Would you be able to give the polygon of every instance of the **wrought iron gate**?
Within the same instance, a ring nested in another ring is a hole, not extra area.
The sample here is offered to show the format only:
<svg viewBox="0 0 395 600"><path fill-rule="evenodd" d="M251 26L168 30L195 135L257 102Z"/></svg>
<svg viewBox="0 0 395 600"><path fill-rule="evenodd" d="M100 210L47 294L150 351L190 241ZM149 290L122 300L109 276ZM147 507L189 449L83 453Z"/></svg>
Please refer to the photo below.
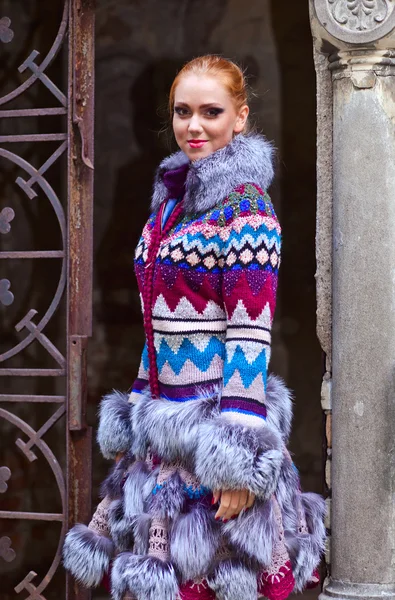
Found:
<svg viewBox="0 0 395 600"><path fill-rule="evenodd" d="M13 228L21 214L5 198L0 196L0 290L0 308L4 316L16 300L17 281L13 280L15 261L54 261L58 266L58 283L47 308L30 306L28 297L11 328L12 334L0 331L0 410L0 446L3 426L15 429L13 452L21 453L28 466L38 460L47 462L57 486L61 510L56 512L19 511L8 505L9 510L0 510L0 522L6 525L16 521L47 522L49 528L56 522L61 523L58 547L48 572L42 577L30 569L14 588L13 597L29 600L46 600L51 597L73 599L90 597L70 580L54 596L48 591L60 564L63 538L71 523L88 520L90 511L91 451L91 432L85 421L86 393L86 347L91 331L93 150L94 77L94 13L93 0L65 0L60 26L49 53L43 59L37 50L30 48L18 70L27 78L12 91L0 99L0 124L20 122L18 135L0 135L0 169L18 173L13 184L21 190L30 203L48 203L56 218L60 246L55 249L18 249L21 240L13 239ZM51 107L15 108L13 101L27 96L33 86L45 86L52 96ZM27 118L39 123L57 115L64 129L48 133L22 133ZM8 564L10 569L17 556L17 540L10 534L0 535L0 560ZM67 76L62 90L48 75L48 70L60 51L64 53ZM8 464L0 463L0 508L4 508L13 480L13 471ZM13 29L12 15L0 16L0 44L10 44L19 31ZM37 169L29 160L31 145L49 148L49 142L56 143L56 147ZM35 429L17 413L21 405L46 416L43 422ZM48 331L55 316L63 311L65 315L60 344L55 344ZM54 429L65 437L58 457L45 439ZM26 353L33 344L39 344L41 355L45 355L39 366L32 364L32 355L26 360ZM55 389L56 393L30 393L33 380L37 389ZM61 177L56 177L56 186L51 180L51 172L56 168ZM14 152L14 147L22 147L22 152ZM13 393L21 388L29 393ZM43 288L39 293L44 296L47 290ZM40 238L45 238L45 231L40 232ZM4 250L4 239L9 247Z"/></svg>

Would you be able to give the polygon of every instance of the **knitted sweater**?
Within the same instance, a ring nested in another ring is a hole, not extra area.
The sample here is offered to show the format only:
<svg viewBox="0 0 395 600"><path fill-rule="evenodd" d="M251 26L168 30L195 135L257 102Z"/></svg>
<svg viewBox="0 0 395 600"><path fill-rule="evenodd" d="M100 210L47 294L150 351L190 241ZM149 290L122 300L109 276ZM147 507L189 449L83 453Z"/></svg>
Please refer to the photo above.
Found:
<svg viewBox="0 0 395 600"><path fill-rule="evenodd" d="M146 342L138 375L130 395L113 391L101 403L98 439L103 456L110 459L123 452L125 456L110 474L102 489L105 497L89 527L77 525L68 533L64 550L64 564L86 586L98 585L114 557L111 579L111 595L116 600L132 597L138 600L183 600L204 596L221 600L256 600L259 594L271 600L284 600L292 590L301 591L311 579L324 545L324 503L318 495L301 493L298 476L286 447L292 419L291 395L280 378L267 374L280 256L280 227L266 190L273 176L271 147L262 136L236 136L231 143L206 158L190 163L182 151L163 160L156 175L150 216L136 250L135 268L142 301ZM253 508L227 523L213 519L217 509L211 505L212 490L247 489L256 495Z"/></svg>
<svg viewBox="0 0 395 600"><path fill-rule="evenodd" d="M159 384L158 391L161 397L178 401L199 397L203 390L208 394L214 388L221 393L221 410L231 420L250 426L261 426L266 417L265 396L267 370L270 357L271 329L275 307L278 271L280 260L280 227L268 194L262 189L269 185L272 174L269 144L257 136L246 138L239 136L228 146L211 157L193 163L187 177L187 192L193 185L195 197L202 190L204 196L193 203L191 213L187 197L180 208L184 214L169 225L161 226L162 212L169 192L166 186L160 187L164 177L187 158L180 152L163 162L154 191L153 213L144 229L136 251L135 268L143 303L143 313L152 319L153 331L149 329L147 336L153 336L152 367ZM132 402L146 388L150 380L149 340L144 349L138 377L133 387ZM154 267L151 281L146 285L148 257L154 234L159 238ZM225 164L227 168L218 196L207 197L214 181L216 189ZM147 285L153 288L149 306L145 306L148 295ZM253 164L252 173L246 173L246 164ZM238 165L242 165L241 173L236 172ZM207 210L199 210L201 204Z"/></svg>

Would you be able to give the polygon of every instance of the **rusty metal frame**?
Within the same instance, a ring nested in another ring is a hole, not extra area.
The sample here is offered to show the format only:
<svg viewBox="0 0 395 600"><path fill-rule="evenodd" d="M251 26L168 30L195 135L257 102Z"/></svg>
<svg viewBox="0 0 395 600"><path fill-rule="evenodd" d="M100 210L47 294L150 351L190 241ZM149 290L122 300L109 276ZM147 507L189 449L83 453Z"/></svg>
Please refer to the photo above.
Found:
<svg viewBox="0 0 395 600"><path fill-rule="evenodd" d="M0 355L0 377L65 377L65 393L60 395L0 394L0 403L53 404L56 409L37 432L8 409L0 408L0 418L14 425L25 437L16 439L16 445L30 463L37 460L37 449L50 465L59 491L62 508L62 513L38 513L0 510L0 519L60 521L62 525L57 551L47 574L37 583L37 573L30 571L15 588L16 595L27 592L24 600L45 600L44 592L59 567L64 536L69 526L77 521L86 521L90 516L91 492L91 431L85 420L86 396L86 351L88 338L91 334L92 275L93 147L94 86L94 0L64 0L64 8L59 30L48 54L40 62L39 52L34 49L18 69L20 73L30 73L26 80L14 90L0 99L0 107L9 103L34 85L44 84L53 96L55 106L49 108L13 109L0 109L0 119L57 115L67 115L67 131L48 134L8 135L0 136L0 157L13 163L25 172L25 176L19 176L15 182L32 202L38 195L37 186L50 203L56 216L61 234L61 248L49 251L0 251L0 260L52 258L60 261L59 278L56 292L43 316L32 307L14 327L19 332L26 332L24 339ZM19 142L43 143L49 141L59 143L58 147L39 169L35 169L27 160L2 145ZM8 360L22 351L36 340L45 348L53 364L51 368L12 368L5 366ZM67 293L67 357L63 355L43 331ZM56 457L43 438L48 431L59 419L64 419L67 454L67 473L63 472ZM44 175L67 150L67 211ZM45 71L68 39L68 88L66 94L55 85ZM16 213L8 206L0 210L0 235L12 233L12 223ZM91 595L67 578L65 598L69 600L87 600ZM0 303L7 307L13 303L12 280L0 279ZM3 16L0 20L0 42L9 43L15 37L10 19ZM16 558L10 537L1 537L0 542L0 558L11 562ZM8 466L0 466L0 494L6 493L12 474Z"/></svg>

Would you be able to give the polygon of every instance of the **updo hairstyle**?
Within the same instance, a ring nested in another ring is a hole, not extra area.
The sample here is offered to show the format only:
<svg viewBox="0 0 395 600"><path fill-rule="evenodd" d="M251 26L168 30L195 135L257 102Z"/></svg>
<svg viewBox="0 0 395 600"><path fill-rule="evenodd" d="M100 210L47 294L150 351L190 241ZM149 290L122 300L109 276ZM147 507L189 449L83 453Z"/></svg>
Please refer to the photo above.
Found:
<svg viewBox="0 0 395 600"><path fill-rule="evenodd" d="M200 75L206 75L214 77L220 80L230 95L235 105L237 112L243 105L248 104L248 87L243 73L239 66L231 61L216 55L204 55L193 59L186 64L178 73L174 80L170 90L169 99L169 110L170 118L172 118L174 109L175 90L182 77L189 74Z"/></svg>

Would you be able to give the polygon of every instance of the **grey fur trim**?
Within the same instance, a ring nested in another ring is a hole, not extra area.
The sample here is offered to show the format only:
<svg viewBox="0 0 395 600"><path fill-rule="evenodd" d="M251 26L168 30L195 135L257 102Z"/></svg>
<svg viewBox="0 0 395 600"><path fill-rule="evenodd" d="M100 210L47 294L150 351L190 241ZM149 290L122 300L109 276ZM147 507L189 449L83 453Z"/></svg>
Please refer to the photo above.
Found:
<svg viewBox="0 0 395 600"><path fill-rule="evenodd" d="M149 472L146 463L142 461L137 461L131 468L128 473L123 489L123 494L125 515L128 517L132 517L143 512L144 512L144 487L149 479Z"/></svg>
<svg viewBox="0 0 395 600"><path fill-rule="evenodd" d="M87 587L95 587L99 585L102 580L104 575L109 569L110 561L114 554L114 546L111 540L105 536L101 536L96 533L83 524L77 524L67 533L63 549L63 563L65 568L81 583Z"/></svg>
<svg viewBox="0 0 395 600"><path fill-rule="evenodd" d="M144 392L136 404L134 410L134 441L133 450L135 454L141 457L145 457L149 445L152 452L160 456L166 462L176 461L181 458L184 462L192 458L196 448L197 438L197 427L200 422L213 416L215 410L218 410L218 398L215 391L211 395L202 393L201 398L184 402L177 402L159 399L151 399L148 393Z"/></svg>
<svg viewBox="0 0 395 600"><path fill-rule="evenodd" d="M271 499L263 502L256 501L253 507L239 515L237 519L229 521L223 528L224 533L234 549L236 550L238 555L245 555L266 568L270 565L272 558L273 547L279 536L279 532Z"/></svg>
<svg viewBox="0 0 395 600"><path fill-rule="evenodd" d="M284 459L276 491L276 498L279 504L282 514L282 519L285 537L285 543L291 555L293 552L294 538L298 535L299 519L298 509L300 490L299 476L292 462L290 455L286 452Z"/></svg>
<svg viewBox="0 0 395 600"><path fill-rule="evenodd" d="M178 584L176 574L173 566L169 563L164 562L152 556L140 556L129 553L122 553L114 560L111 576L111 587L113 600L123 600L124 594L129 593L138 600L175 600L178 592Z"/></svg>
<svg viewBox="0 0 395 600"><path fill-rule="evenodd" d="M219 564L213 575L208 577L207 581L210 588L215 592L216 600L256 600L257 596L257 577L256 573L245 566L239 561L235 560L228 560Z"/></svg>
<svg viewBox="0 0 395 600"><path fill-rule="evenodd" d="M273 374L270 374L267 379L267 386L265 398L265 404L267 408L267 423L278 430L279 430L285 443L287 443L291 431L292 415L292 396L291 392L286 386L283 380L279 377Z"/></svg>
<svg viewBox="0 0 395 600"><path fill-rule="evenodd" d="M184 510L186 499L186 493L183 487L183 482L178 472L176 472L164 482L162 488L155 494L151 496L149 503L149 513L163 519L167 518L174 519L178 514Z"/></svg>
<svg viewBox="0 0 395 600"><path fill-rule="evenodd" d="M147 554L148 550L149 538L149 532L151 524L151 515L147 514L142 514L135 517L133 525L134 537L134 545L133 549L134 553L138 554L143 555Z"/></svg>
<svg viewBox="0 0 395 600"><path fill-rule="evenodd" d="M110 505L108 513L108 525L111 537L116 547L119 552L129 551L133 548L134 542L134 519L125 515L124 504L122 499L115 499Z"/></svg>
<svg viewBox="0 0 395 600"><path fill-rule="evenodd" d="M109 474L100 486L100 494L103 499L106 495L113 500L121 496L122 490L122 484L129 466L134 462L134 456L128 453L120 459L112 468Z"/></svg>
<svg viewBox="0 0 395 600"><path fill-rule="evenodd" d="M115 390L102 399L99 410L99 425L97 435L97 440L99 444L102 455L107 459L114 459L118 453L129 451L132 441L132 436L131 415L133 404L128 402L128 395Z"/></svg>
<svg viewBox="0 0 395 600"><path fill-rule="evenodd" d="M170 546L170 557L180 575L183 581L193 580L203 577L210 568L215 555L218 549L220 541L220 525L214 520L214 516L207 507L197 504L187 513L180 514L174 521L171 526L169 534Z"/></svg>
<svg viewBox="0 0 395 600"><path fill-rule="evenodd" d="M148 481L152 483L147 466L144 462L138 460L129 470L122 490L122 494L121 498L111 503L109 510L109 518L108 523L111 536L117 548L120 552L131 550L135 544L140 546L144 544L140 538L136 540L136 534L135 527L138 520L138 516L144 513L144 504L145 500L144 491Z"/></svg>
<svg viewBox="0 0 395 600"><path fill-rule="evenodd" d="M309 534L303 534L298 536L298 552L296 556L293 560L293 570L295 581L295 591L302 591L310 579L314 570L318 565L325 548L326 532L324 522L326 510L325 502L322 497L317 494L311 493L301 494L301 500L305 515Z"/></svg>
<svg viewBox="0 0 395 600"><path fill-rule="evenodd" d="M212 208L220 201L227 197L237 186L248 183L256 184L265 190L270 186L274 175L273 162L273 147L264 136L257 134L244 135L239 133L228 145L211 154L205 158L191 162L186 181L186 189L184 197L184 212L191 214L205 212ZM181 151L164 159L159 167L155 178L151 206L152 211L156 212L161 204L168 196L168 191L163 181L163 176L165 172L179 167L190 162L186 155Z"/></svg>
<svg viewBox="0 0 395 600"><path fill-rule="evenodd" d="M149 473L146 481L143 487L142 492L143 498L146 505L150 496L157 482L157 478L159 473L160 468L158 465L154 470Z"/></svg>
<svg viewBox="0 0 395 600"><path fill-rule="evenodd" d="M239 424L231 423L222 416L210 422L202 423L199 429L199 439L196 454L195 471L202 484L213 490L220 489L249 489L257 496L263 499L269 498L276 488L281 466L283 459L283 448L280 434L265 425L259 428L246 427Z"/></svg>

